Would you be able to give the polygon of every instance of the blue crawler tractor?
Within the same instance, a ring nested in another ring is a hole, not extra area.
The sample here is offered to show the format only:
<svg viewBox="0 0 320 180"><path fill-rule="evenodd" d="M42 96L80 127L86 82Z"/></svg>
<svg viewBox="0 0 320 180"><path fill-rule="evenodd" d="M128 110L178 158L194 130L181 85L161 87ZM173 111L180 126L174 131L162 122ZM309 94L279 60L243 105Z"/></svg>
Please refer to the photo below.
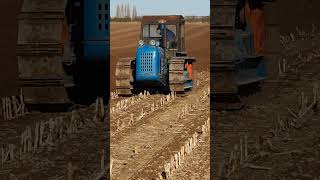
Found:
<svg viewBox="0 0 320 180"><path fill-rule="evenodd" d="M184 34L185 22L183 16L177 15L171 16L143 16L141 24L141 34L136 53L136 57L132 58L122 58L118 60L116 68L116 88L119 95L128 96L145 90L152 91L172 91L182 93L193 87L192 66L196 58L188 57L185 51L185 38Z"/></svg>

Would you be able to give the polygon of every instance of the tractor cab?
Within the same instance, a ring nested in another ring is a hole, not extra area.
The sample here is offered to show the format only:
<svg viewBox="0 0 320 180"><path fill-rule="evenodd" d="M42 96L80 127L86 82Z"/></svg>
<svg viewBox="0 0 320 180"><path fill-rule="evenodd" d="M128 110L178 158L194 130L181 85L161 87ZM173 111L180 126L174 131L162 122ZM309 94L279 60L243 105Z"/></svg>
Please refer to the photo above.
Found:
<svg viewBox="0 0 320 180"><path fill-rule="evenodd" d="M142 18L141 27L140 40L139 45L148 44L157 46L163 48L163 50L168 51L170 55L174 56L178 52L183 52L185 49L185 39L184 35L185 29L185 21L182 15L173 15L171 16L145 16Z"/></svg>

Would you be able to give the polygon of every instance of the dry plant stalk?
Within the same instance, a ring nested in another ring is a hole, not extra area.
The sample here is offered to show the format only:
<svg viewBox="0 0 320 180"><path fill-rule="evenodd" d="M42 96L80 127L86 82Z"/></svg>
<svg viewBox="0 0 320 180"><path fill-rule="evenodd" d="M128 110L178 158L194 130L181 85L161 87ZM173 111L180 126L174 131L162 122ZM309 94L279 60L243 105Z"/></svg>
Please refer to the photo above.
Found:
<svg viewBox="0 0 320 180"><path fill-rule="evenodd" d="M67 179L70 180L74 180L74 176L73 178L74 174L74 172L76 168L73 166L71 162L68 163L68 167L67 172L68 170L67 175Z"/></svg>
<svg viewBox="0 0 320 180"><path fill-rule="evenodd" d="M198 134L196 131L181 147L179 151L177 152L172 156L171 155L170 161L169 163L165 163L163 167L164 169L162 173L158 176L160 179L170 179L172 172L174 169L178 169L182 164L185 157L192 152L192 151L197 145L200 138L199 139ZM202 127L202 135L208 134L206 133L209 132L210 126L210 118L207 119Z"/></svg>
<svg viewBox="0 0 320 180"><path fill-rule="evenodd" d="M110 165L110 177L112 175L113 161L111 158Z"/></svg>
<svg viewBox="0 0 320 180"><path fill-rule="evenodd" d="M21 91L19 98L20 100L18 101L16 96L7 97L1 98L1 106L2 104L1 112L0 110L2 116L5 121L14 119L27 113L27 111L25 107L23 96Z"/></svg>

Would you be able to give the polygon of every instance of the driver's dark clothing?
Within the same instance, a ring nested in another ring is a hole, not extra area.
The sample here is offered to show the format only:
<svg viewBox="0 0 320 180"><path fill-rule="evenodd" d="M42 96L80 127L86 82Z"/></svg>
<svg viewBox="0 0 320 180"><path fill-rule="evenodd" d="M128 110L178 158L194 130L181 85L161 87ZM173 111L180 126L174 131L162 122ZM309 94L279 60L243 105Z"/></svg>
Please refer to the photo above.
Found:
<svg viewBox="0 0 320 180"><path fill-rule="evenodd" d="M166 30L167 42L169 42L169 48L176 48L175 35L175 33L169 29L167 27ZM160 30L160 35L163 35L161 34L163 29L162 28L160 24L157 29L158 30Z"/></svg>
<svg viewBox="0 0 320 180"><path fill-rule="evenodd" d="M172 31L167 28L166 30L167 36L167 41L173 41L175 39L175 35ZM161 31L160 30L160 35L163 35L161 33L163 32Z"/></svg>
<svg viewBox="0 0 320 180"><path fill-rule="evenodd" d="M173 41L175 39L175 35L171 30L167 29L166 32L167 30L167 40L169 41Z"/></svg>
<svg viewBox="0 0 320 180"><path fill-rule="evenodd" d="M171 41L175 39L175 36L174 31L173 33L170 29L166 28L167 38L168 41ZM160 35L162 35L161 32L162 34L163 27L160 26L162 25L158 25L157 31L158 30L160 30Z"/></svg>

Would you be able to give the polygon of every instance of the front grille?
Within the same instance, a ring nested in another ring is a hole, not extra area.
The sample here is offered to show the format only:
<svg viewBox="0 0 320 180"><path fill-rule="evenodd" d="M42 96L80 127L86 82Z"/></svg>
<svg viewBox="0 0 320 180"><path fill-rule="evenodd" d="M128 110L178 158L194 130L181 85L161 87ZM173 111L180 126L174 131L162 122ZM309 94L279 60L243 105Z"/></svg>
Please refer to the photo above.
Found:
<svg viewBox="0 0 320 180"><path fill-rule="evenodd" d="M153 63L153 54L155 53L141 53L140 57L141 59L141 67L140 67L142 72L152 72L153 70L152 61Z"/></svg>

